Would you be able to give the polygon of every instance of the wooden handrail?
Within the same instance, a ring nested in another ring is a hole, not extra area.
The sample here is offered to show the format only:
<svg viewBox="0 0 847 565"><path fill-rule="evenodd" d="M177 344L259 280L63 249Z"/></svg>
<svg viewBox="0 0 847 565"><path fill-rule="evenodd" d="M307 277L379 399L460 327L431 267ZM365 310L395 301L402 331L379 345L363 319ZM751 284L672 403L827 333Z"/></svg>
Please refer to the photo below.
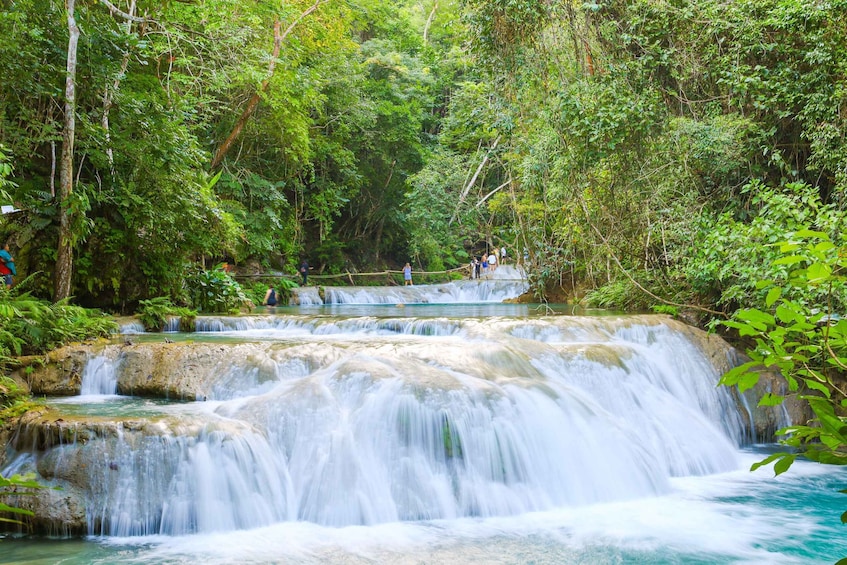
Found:
<svg viewBox="0 0 847 565"><path fill-rule="evenodd" d="M385 276L395 274L402 274L403 270L385 270L380 272L360 273L347 272L334 274L315 274L309 273L308 278L318 279L347 278L369 276ZM287 278L298 279L302 276L298 274L278 273L258 273L254 274L238 274L232 275L235 279L242 278ZM462 266L457 268L440 271L412 271L416 276L446 274L468 270L470 266Z"/></svg>

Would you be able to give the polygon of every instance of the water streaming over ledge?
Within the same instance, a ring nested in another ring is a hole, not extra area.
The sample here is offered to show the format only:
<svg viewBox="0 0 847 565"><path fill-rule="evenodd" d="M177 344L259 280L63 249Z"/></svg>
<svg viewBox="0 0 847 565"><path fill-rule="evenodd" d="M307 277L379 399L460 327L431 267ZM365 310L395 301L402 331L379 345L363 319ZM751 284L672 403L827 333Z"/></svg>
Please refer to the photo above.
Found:
<svg viewBox="0 0 847 565"><path fill-rule="evenodd" d="M746 441L741 414L726 388L716 387L718 372L687 331L661 317L500 316L496 317L455 317L440 315L407 317L315 314L202 317L189 341L219 343L219 355L191 361L211 364L203 383L205 402L161 403L111 396L99 401L56 402L68 421L78 421L79 433L42 452L22 439L5 473L38 469L82 495L89 532L117 539L153 536L183 559L212 558L187 540L204 539L223 556L231 544L254 547L218 562L373 562L353 549L324 551L316 540L303 555L291 547L298 535L346 545L362 531L365 538L401 536L400 549L374 548L363 551L372 559L399 562L420 543L443 558L468 563L488 550L486 527L498 532L493 545L507 557L493 562L517 563L533 543L527 538L517 549L497 536L537 530L527 524L540 519L571 531L587 526L608 507L630 518L662 520L660 506L696 485L750 465L739 449ZM87 394L113 394L112 385L130 377L129 357L103 354L90 357L82 379ZM586 561L569 544L537 562L620 562L620 550ZM696 490L676 502L687 513L703 516ZM263 537L285 526L286 549ZM108 418L96 426L84 423L89 415ZM276 548L274 553L249 554L259 547ZM152 562L170 562L167 550ZM677 548L669 553L671 562L680 562ZM747 528L739 522L725 534ZM609 534L605 530L591 534L598 540ZM623 552L637 560L640 549ZM709 555L708 543L694 551ZM466 534L476 541L454 541ZM658 554L644 562L663 562ZM708 526L721 531L723 522Z"/></svg>
<svg viewBox="0 0 847 565"><path fill-rule="evenodd" d="M529 287L525 274L522 269L505 265L479 279L455 281L443 284L383 287L303 287L294 289L292 296L292 304L307 306L325 304L431 304L474 303L497 303L516 298L526 292Z"/></svg>

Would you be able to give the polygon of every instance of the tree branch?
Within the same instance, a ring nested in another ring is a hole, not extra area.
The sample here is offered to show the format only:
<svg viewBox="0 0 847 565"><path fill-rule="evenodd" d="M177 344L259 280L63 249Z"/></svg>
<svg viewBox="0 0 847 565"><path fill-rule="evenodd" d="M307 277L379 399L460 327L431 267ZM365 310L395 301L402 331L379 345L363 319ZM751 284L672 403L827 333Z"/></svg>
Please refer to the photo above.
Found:
<svg viewBox="0 0 847 565"><path fill-rule="evenodd" d="M109 0L100 0L101 3L109 9L110 13L114 16L118 16L125 20L138 23L144 23L148 21L146 18L142 17L135 16L129 13L124 12L111 3Z"/></svg>
<svg viewBox="0 0 847 565"><path fill-rule="evenodd" d="M428 38L428 33L438 7L438 0L436 0L428 17L425 26L423 34L423 40L426 45Z"/></svg>
<svg viewBox="0 0 847 565"><path fill-rule="evenodd" d="M275 69L282 43L300 21L319 8L321 4L329 2L331 0L316 0L314 4L301 13L288 27L284 32L280 33L281 23L277 18L274 24L274 45L266 79L261 83L260 87L249 100L246 106L229 135L221 145L213 158L210 168L214 169L219 166L258 105L261 98L261 93L267 90Z"/></svg>

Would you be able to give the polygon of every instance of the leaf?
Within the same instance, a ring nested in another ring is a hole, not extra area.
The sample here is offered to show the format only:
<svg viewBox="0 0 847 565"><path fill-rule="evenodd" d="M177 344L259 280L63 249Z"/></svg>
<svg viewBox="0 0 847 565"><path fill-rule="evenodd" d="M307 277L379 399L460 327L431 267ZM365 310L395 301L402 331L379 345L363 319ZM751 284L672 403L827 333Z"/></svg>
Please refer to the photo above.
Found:
<svg viewBox="0 0 847 565"><path fill-rule="evenodd" d="M29 510L14 507L7 505L3 503L0 503L0 512L19 514L29 516L34 516L33 512Z"/></svg>
<svg viewBox="0 0 847 565"><path fill-rule="evenodd" d="M826 233L820 231L816 231L808 229L803 229L796 231L794 235L801 238L818 238L823 240L827 240L829 239Z"/></svg>
<svg viewBox="0 0 847 565"><path fill-rule="evenodd" d="M786 455L777 461L774 466L774 471L777 476L787 471L791 466L794 462L797 456L796 454L789 454L791 455Z"/></svg>
<svg viewBox="0 0 847 565"><path fill-rule="evenodd" d="M832 274L832 270L830 266L825 263L816 262L809 266L807 270L807 277L810 284L817 284L828 280Z"/></svg>
<svg viewBox="0 0 847 565"><path fill-rule="evenodd" d="M836 247L832 242L828 241L822 241L814 246L814 251L820 253L828 251Z"/></svg>
<svg viewBox="0 0 847 565"><path fill-rule="evenodd" d="M742 375L747 373L757 363L753 362L747 362L731 369L724 374L719 380L719 384L726 386L732 386L737 384Z"/></svg>
<svg viewBox="0 0 847 565"><path fill-rule="evenodd" d="M785 305L782 304L777 307L775 312L776 316L781 322L785 323L796 322L800 322L804 321L804 317L796 311Z"/></svg>
<svg viewBox="0 0 847 565"><path fill-rule="evenodd" d="M768 392L758 401L758 406L763 407L777 406L781 404L784 400L784 396L778 395Z"/></svg>
<svg viewBox="0 0 847 565"><path fill-rule="evenodd" d="M773 305L780 297L782 293L782 289L779 287L775 287L770 289L766 297L766 305L769 307Z"/></svg>
<svg viewBox="0 0 847 565"><path fill-rule="evenodd" d="M767 313L757 309L744 309L736 313L736 317L742 320L746 320L756 327L757 324L774 325L775 321L774 317Z"/></svg>
<svg viewBox="0 0 847 565"><path fill-rule="evenodd" d="M813 390L816 390L823 393L827 398L831 398L831 393L828 387L814 379L803 379L807 387Z"/></svg>
<svg viewBox="0 0 847 565"><path fill-rule="evenodd" d="M748 372L739 379L738 386L740 392L744 392L754 387L758 383L759 379L759 374L755 372Z"/></svg>
<svg viewBox="0 0 847 565"><path fill-rule="evenodd" d="M793 265L801 262L806 260L805 256L797 255L790 255L773 261L772 265Z"/></svg>
<svg viewBox="0 0 847 565"><path fill-rule="evenodd" d="M753 464L750 469L751 472L768 465L774 461L782 457L787 455L787 453L775 453L762 460Z"/></svg>
<svg viewBox="0 0 847 565"><path fill-rule="evenodd" d="M754 336L759 334L759 330L758 330L749 324L730 320L727 321L722 321L722 325L736 329L741 337L750 336Z"/></svg>

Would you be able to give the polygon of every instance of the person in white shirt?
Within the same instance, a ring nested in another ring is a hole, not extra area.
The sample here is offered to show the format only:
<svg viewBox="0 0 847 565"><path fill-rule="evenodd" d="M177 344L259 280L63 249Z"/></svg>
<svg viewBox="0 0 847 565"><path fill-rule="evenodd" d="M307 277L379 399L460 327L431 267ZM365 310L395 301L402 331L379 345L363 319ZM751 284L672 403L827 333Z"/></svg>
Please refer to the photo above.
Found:
<svg viewBox="0 0 847 565"><path fill-rule="evenodd" d="M492 272L496 270L497 266L497 259L496 255L493 251L489 256L488 260L489 266L490 271Z"/></svg>

